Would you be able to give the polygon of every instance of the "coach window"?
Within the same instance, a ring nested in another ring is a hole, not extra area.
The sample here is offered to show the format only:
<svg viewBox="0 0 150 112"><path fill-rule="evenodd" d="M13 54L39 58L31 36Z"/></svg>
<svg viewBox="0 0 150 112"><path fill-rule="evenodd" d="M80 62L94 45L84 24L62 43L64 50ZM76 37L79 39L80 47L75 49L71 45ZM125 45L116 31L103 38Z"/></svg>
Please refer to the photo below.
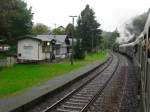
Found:
<svg viewBox="0 0 150 112"><path fill-rule="evenodd" d="M149 26L148 33L148 58L150 58L150 28Z"/></svg>

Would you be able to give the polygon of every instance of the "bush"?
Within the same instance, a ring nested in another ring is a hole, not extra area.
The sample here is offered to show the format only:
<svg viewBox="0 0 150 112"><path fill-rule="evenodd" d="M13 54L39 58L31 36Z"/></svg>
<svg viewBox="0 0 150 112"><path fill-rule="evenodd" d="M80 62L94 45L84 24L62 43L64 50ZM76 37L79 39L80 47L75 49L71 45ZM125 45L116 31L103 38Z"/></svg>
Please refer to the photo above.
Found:
<svg viewBox="0 0 150 112"><path fill-rule="evenodd" d="M5 52L7 55L8 56L16 56L17 54L17 48L14 44L13 46L11 46L9 50Z"/></svg>
<svg viewBox="0 0 150 112"><path fill-rule="evenodd" d="M85 53L79 42L77 42L76 46L74 48L74 58L77 59L84 59L85 57Z"/></svg>

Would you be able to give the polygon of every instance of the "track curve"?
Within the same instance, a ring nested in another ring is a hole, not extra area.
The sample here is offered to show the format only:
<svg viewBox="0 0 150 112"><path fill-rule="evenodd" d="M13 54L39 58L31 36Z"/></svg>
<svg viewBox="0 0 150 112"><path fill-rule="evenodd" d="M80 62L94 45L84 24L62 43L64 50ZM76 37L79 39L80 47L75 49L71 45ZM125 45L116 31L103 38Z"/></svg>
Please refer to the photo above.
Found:
<svg viewBox="0 0 150 112"><path fill-rule="evenodd" d="M86 111L87 107L92 103L97 96L97 95L101 94L101 93L113 76L113 75L117 69L119 64L119 60L117 56L113 54L112 57L112 58L108 65L103 67L100 71L97 71L96 76L92 78L78 88L74 90L69 93L64 97L55 103L51 106L46 108L45 110L41 111L42 112L82 112Z"/></svg>

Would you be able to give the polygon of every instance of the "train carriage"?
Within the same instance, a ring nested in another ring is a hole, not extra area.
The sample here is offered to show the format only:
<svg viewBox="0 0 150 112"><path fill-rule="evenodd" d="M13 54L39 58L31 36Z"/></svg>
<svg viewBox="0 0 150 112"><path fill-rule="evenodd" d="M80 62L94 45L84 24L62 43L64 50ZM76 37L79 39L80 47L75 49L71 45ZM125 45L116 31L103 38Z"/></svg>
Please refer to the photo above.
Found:
<svg viewBox="0 0 150 112"><path fill-rule="evenodd" d="M133 41L132 43L120 45L119 48L119 52L127 55L128 57L132 58L134 54L134 49L135 43Z"/></svg>
<svg viewBox="0 0 150 112"><path fill-rule="evenodd" d="M144 30L138 38L133 42L128 44L124 44L119 46L119 52L124 54L130 57L133 61L135 65L135 67L137 71L137 76L139 76L139 84L141 85L140 88L142 98L143 106L142 106L144 110L141 111L144 112L150 112L150 13L147 20L147 21L145 25Z"/></svg>
<svg viewBox="0 0 150 112"><path fill-rule="evenodd" d="M142 93L143 100L144 110L146 112L150 112L150 51L149 44L150 40L149 42L150 38L150 14L149 16L146 23L143 33L144 35L144 39L142 43L142 57L143 61L141 61L141 73L142 79L141 79L143 84Z"/></svg>

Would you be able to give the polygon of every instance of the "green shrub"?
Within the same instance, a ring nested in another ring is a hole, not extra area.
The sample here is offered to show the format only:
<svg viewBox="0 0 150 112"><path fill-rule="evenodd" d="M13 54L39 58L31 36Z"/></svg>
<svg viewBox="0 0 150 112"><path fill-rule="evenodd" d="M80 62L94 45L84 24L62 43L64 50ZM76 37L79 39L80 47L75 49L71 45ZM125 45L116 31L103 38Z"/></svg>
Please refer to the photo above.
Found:
<svg viewBox="0 0 150 112"><path fill-rule="evenodd" d="M85 59L85 53L83 49L80 44L80 42L77 42L76 46L74 48L74 58L77 59Z"/></svg>

